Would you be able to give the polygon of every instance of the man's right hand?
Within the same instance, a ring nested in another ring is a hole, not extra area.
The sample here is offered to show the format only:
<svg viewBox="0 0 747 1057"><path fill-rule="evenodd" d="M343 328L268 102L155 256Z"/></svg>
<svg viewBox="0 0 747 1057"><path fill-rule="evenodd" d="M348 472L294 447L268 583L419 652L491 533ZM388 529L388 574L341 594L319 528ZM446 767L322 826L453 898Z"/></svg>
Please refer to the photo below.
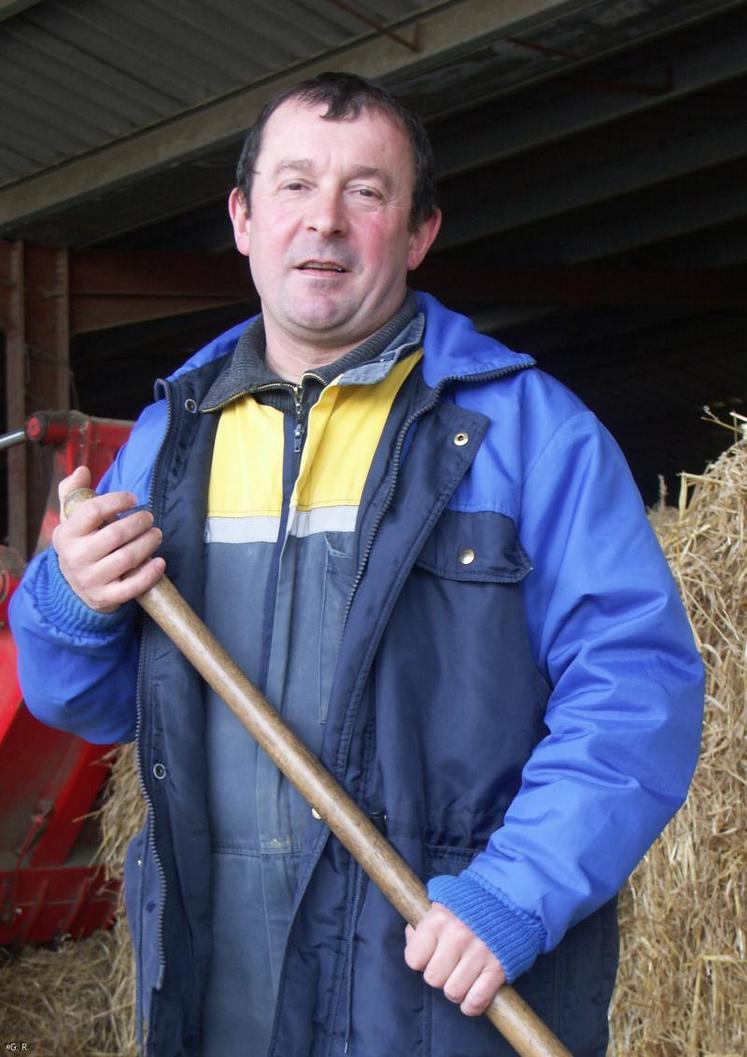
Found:
<svg viewBox="0 0 747 1057"><path fill-rule="evenodd" d="M114 492L94 497L81 503L67 520L62 513L66 496L77 488L90 487L90 471L85 467L79 467L61 482L58 489L61 508L61 521L52 535L52 545L57 553L60 569L75 594L91 609L104 613L111 613L155 584L163 574L166 565L162 558L152 556L162 541L161 530L153 526L153 515L144 509L120 518L137 504L136 497L129 492Z"/></svg>

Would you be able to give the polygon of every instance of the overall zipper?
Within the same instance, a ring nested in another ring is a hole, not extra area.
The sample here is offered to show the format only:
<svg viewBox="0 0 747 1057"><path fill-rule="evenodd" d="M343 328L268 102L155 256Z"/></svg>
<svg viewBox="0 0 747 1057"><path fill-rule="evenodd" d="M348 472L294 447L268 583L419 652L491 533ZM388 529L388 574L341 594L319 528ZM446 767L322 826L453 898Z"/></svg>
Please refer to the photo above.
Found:
<svg viewBox="0 0 747 1057"><path fill-rule="evenodd" d="M268 383L252 388L250 392L237 395L251 395L276 389L284 389L290 392L293 399L295 412L293 438L293 451L295 455L299 455L303 447L306 423L308 415L304 417L303 408L303 383L305 378L311 378L319 382L324 388L325 384L323 379L311 372L305 372L299 384L280 382ZM207 408L203 410L216 410L221 406L217 404L215 408Z"/></svg>
<svg viewBox="0 0 747 1057"><path fill-rule="evenodd" d="M304 432L303 409L303 384L292 386L295 409L294 440L294 445L293 450L295 455L299 455L302 449Z"/></svg>

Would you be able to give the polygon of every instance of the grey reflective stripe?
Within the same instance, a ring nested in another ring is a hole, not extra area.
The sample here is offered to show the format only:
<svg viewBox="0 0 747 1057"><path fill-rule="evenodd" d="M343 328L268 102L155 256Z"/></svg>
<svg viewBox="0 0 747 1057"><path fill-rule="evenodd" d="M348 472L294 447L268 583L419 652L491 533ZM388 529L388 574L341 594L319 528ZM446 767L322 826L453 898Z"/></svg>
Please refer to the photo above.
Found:
<svg viewBox="0 0 747 1057"><path fill-rule="evenodd" d="M222 517L211 516L206 519L204 539L206 543L247 543L264 542L273 543L277 541L280 522L280 518L275 516Z"/></svg>
<svg viewBox="0 0 747 1057"><path fill-rule="evenodd" d="M297 537L306 537L319 532L354 532L359 508L357 505L343 505L331 507L320 507L307 511L295 511L289 522L289 533Z"/></svg>

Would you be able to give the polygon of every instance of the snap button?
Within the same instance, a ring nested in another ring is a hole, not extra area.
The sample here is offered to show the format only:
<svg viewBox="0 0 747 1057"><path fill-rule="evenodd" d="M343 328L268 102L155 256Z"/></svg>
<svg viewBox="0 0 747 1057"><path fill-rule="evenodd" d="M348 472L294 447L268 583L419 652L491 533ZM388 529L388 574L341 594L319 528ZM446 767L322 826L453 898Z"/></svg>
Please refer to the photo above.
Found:
<svg viewBox="0 0 747 1057"><path fill-rule="evenodd" d="M167 773L166 768L162 763L156 763L153 768L153 773L157 780L162 780L165 778Z"/></svg>
<svg viewBox="0 0 747 1057"><path fill-rule="evenodd" d="M458 560L461 565L470 565L475 559L476 555L474 550L470 548L465 548L460 552Z"/></svg>
<svg viewBox="0 0 747 1057"><path fill-rule="evenodd" d="M317 820L322 820L322 817L316 809L312 807L311 812L313 817Z"/></svg>
<svg viewBox="0 0 747 1057"><path fill-rule="evenodd" d="M142 858L137 858L136 863L138 868L142 868L143 864L143 862Z"/></svg>
<svg viewBox="0 0 747 1057"><path fill-rule="evenodd" d="M462 446L466 445L469 441L469 433L461 431L455 435L453 439L453 443L457 446Z"/></svg>
<svg viewBox="0 0 747 1057"><path fill-rule="evenodd" d="M191 398L187 398L185 401L184 406L187 412L191 413L195 413L197 410L197 405L195 400Z"/></svg>

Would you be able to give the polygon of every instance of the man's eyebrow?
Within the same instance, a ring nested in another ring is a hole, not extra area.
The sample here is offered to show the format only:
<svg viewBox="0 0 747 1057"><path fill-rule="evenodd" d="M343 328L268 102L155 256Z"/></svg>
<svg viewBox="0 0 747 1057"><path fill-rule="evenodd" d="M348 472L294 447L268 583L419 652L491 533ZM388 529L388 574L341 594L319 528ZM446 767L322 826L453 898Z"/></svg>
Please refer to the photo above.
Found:
<svg viewBox="0 0 747 1057"><path fill-rule="evenodd" d="M307 158L300 158L296 159L283 159L275 166L274 175L279 176L286 172L308 172L313 170L314 164L312 160ZM353 169L350 175L354 178L379 178L386 187L391 186L391 179L387 172L378 167L373 166L359 165Z"/></svg>
<svg viewBox="0 0 747 1057"><path fill-rule="evenodd" d="M383 168L361 165L354 168L351 174L353 178L376 178L380 180L383 186L388 190L391 186L392 182L390 174Z"/></svg>
<svg viewBox="0 0 747 1057"><path fill-rule="evenodd" d="M386 174L380 168L371 166L359 165L353 171L353 175L359 177L368 177L381 176L386 179Z"/></svg>
<svg viewBox="0 0 747 1057"><path fill-rule="evenodd" d="M274 170L274 175L279 175L287 171L310 171L313 167L313 162L307 158L301 158L299 159L283 159L277 164Z"/></svg>

